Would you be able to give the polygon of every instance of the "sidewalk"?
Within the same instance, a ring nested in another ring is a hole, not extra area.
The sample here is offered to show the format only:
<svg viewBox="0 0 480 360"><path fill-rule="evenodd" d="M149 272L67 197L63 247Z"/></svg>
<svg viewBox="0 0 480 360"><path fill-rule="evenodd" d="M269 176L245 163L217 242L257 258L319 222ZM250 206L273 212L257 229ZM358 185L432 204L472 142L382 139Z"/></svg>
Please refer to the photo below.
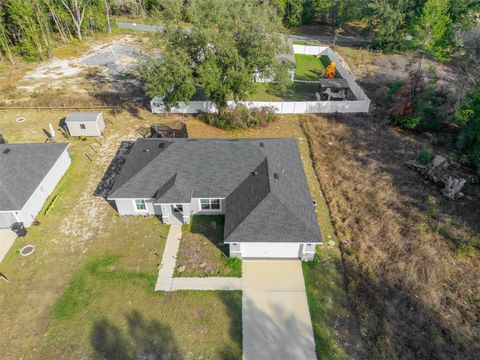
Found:
<svg viewBox="0 0 480 360"><path fill-rule="evenodd" d="M195 278L191 278L173 277L174 272L176 265L176 257L180 244L180 240L182 236L181 225L171 225L169 230L156 284L155 291L197 290L242 290L242 278L217 277Z"/></svg>
<svg viewBox="0 0 480 360"><path fill-rule="evenodd" d="M196 278L186 278L178 277L173 279L171 290L173 291L180 290L242 290L242 278L238 277L231 278L227 277L218 277Z"/></svg>
<svg viewBox="0 0 480 360"><path fill-rule="evenodd" d="M168 233L164 251L163 254L156 285L155 291L171 291L172 287L172 279L175 268L176 262L176 256L179 249L180 241L182 236L181 225L171 225Z"/></svg>

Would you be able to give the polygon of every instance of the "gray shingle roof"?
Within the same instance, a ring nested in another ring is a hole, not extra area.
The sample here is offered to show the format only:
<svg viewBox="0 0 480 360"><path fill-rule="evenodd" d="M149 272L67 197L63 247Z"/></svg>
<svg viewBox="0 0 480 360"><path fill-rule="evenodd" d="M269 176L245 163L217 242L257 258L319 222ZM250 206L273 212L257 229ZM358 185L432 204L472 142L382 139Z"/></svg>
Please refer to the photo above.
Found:
<svg viewBox="0 0 480 360"><path fill-rule="evenodd" d="M225 221L225 242L322 242L318 224L314 210L297 144L294 139L139 139L135 144L108 198L154 198L156 203L189 203L191 198L226 198Z"/></svg>
<svg viewBox="0 0 480 360"><path fill-rule="evenodd" d="M68 143L39 143L35 144L0 144L0 210L4 211L21 210L25 204L63 152L68 147Z"/></svg>
<svg viewBox="0 0 480 360"><path fill-rule="evenodd" d="M65 120L67 122L95 122L101 112L73 112L69 114L68 115Z"/></svg>

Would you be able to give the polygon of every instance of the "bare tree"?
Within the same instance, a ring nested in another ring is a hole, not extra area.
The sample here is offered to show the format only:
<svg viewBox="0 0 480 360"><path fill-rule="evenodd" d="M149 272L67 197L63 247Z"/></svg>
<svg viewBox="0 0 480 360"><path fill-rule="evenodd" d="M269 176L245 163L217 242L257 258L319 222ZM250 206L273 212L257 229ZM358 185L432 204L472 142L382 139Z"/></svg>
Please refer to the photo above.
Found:
<svg viewBox="0 0 480 360"><path fill-rule="evenodd" d="M81 29L84 19L85 13L87 6L91 4L91 0L60 0L65 9L67 10L71 17L76 29L78 39L82 39L82 33Z"/></svg>
<svg viewBox="0 0 480 360"><path fill-rule="evenodd" d="M109 10L110 4L109 6L108 0L105 0L105 5L106 15L107 21L108 31L111 35L111 29L110 14Z"/></svg>

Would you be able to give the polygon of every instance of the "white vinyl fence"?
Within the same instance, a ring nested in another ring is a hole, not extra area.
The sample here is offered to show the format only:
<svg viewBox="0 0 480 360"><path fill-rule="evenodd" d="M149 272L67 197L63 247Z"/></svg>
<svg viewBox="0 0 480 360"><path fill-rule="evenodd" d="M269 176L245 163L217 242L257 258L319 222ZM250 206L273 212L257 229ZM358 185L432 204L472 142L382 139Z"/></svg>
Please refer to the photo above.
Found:
<svg viewBox="0 0 480 360"><path fill-rule="evenodd" d="M294 54L321 55L325 55L329 57L331 61L335 61L337 72L348 82L350 89L355 96L357 100L333 101L297 101L271 102L249 101L237 102L229 101L228 106L232 108L239 104L243 104L249 108L272 107L276 113L283 114L327 113L368 113L370 105L370 100L356 82L350 72L346 70L336 55L329 47L301 45L293 45ZM153 113L187 113L191 114L200 113L211 113L217 111L216 106L210 101L191 101L188 103L180 102L178 106L167 109L160 97L156 97L151 100L151 109Z"/></svg>

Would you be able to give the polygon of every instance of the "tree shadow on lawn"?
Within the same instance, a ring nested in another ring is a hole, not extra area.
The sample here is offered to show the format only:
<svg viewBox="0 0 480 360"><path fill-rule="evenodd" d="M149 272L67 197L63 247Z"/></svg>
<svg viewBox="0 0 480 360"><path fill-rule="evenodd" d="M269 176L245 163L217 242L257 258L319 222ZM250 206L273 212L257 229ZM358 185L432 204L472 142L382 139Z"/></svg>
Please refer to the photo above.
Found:
<svg viewBox="0 0 480 360"><path fill-rule="evenodd" d="M224 360L242 359L242 291L220 291L219 296L223 303L224 303L227 310L227 314L230 320L229 333L230 338L234 341L235 345L226 345L220 348L218 352L220 358Z"/></svg>
<svg viewBox="0 0 480 360"><path fill-rule="evenodd" d="M113 77L100 73L87 74L86 79L92 81L95 85L95 91L92 91L88 94L102 105L115 107L114 112L126 111L136 118L143 119L140 115L139 108L149 109L150 105L150 99L146 94L141 82L137 80L134 75L127 73L119 74ZM102 88L102 92L97 90Z"/></svg>
<svg viewBox="0 0 480 360"><path fill-rule="evenodd" d="M92 345L96 352L101 358L109 360L125 359L125 360L142 358L143 359L181 359L183 358L178 348L172 329L168 326L156 320L146 320L138 311L134 310L124 315L127 322L127 330L122 330L106 318L96 321L92 329L90 337Z"/></svg>

